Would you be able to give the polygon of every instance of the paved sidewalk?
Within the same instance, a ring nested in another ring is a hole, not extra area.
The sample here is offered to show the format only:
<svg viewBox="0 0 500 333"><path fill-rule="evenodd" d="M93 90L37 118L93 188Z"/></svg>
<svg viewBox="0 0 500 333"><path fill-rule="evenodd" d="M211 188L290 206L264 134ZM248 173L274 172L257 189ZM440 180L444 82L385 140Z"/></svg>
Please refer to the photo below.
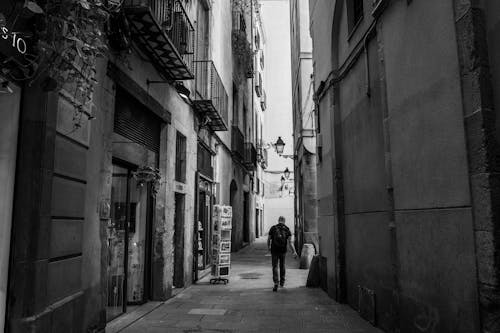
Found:
<svg viewBox="0 0 500 333"><path fill-rule="evenodd" d="M124 333L139 332L143 333L210 332L226 333L235 332L290 332L381 333L359 317L357 313L345 305L339 305L331 299L320 289L304 288L308 271L297 269L299 263L291 257L287 257L287 279L285 288L279 289L277 293L272 292L271 256L267 254L266 242L263 239L233 255L230 282L229 284L210 285L207 277L197 284L190 287L176 297L170 300L123 330Z"/></svg>

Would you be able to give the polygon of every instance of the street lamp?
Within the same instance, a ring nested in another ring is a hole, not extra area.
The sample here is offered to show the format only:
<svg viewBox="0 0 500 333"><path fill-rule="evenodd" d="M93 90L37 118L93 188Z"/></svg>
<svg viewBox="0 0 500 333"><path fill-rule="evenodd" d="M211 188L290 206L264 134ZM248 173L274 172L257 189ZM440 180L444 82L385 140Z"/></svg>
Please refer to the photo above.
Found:
<svg viewBox="0 0 500 333"><path fill-rule="evenodd" d="M279 136L275 144L274 145L276 152L280 157L284 158L297 159L297 156L292 154L293 155L289 155L283 154L285 143L280 136Z"/></svg>
<svg viewBox="0 0 500 333"><path fill-rule="evenodd" d="M287 179L289 179L290 175L290 169L289 171L288 166L284 171L284 177Z"/></svg>
<svg viewBox="0 0 500 333"><path fill-rule="evenodd" d="M275 144L274 143L276 152L278 155L282 155L283 153L285 144L281 137L279 136Z"/></svg>

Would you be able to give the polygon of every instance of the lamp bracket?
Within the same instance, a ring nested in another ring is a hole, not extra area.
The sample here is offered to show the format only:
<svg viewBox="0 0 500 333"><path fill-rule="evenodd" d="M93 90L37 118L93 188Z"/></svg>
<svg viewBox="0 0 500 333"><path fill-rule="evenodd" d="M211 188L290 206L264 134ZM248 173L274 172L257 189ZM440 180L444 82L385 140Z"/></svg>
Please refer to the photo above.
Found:
<svg viewBox="0 0 500 333"><path fill-rule="evenodd" d="M298 156L296 155L290 155L284 154L280 154L279 156L286 159L287 158L295 160L299 159L298 158Z"/></svg>

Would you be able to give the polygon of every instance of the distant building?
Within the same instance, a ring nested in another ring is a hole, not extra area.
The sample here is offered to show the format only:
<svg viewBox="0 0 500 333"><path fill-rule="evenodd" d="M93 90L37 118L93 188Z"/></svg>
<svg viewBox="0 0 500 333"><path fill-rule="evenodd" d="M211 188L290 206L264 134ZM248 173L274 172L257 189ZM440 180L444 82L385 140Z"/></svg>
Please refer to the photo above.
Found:
<svg viewBox="0 0 500 333"><path fill-rule="evenodd" d="M293 160L284 158L277 155L273 145L280 136L285 142L284 154L294 155L294 145L292 129L293 124L292 107L290 36L290 29L289 2L281 0L260 0L266 40L271 41L266 46L266 71L265 81L267 96L267 108L265 115L264 141L262 145L266 148L268 156L268 167L265 172L265 210L264 229L267 234L272 225L276 224L279 216L284 216L288 227L294 234L294 175ZM287 168L290 172L289 179L282 179Z"/></svg>
<svg viewBox="0 0 500 333"><path fill-rule="evenodd" d="M362 316L388 332L438 332L443 333L500 332L500 265L498 259L500 240L498 232L499 204L498 141L500 134L497 118L500 104L500 46L499 42L500 4L494 0L478 2L464 1L309 0L310 23L313 46L315 98L317 111L318 195L318 225L321 279L323 288L334 298L358 310Z"/></svg>
<svg viewBox="0 0 500 333"><path fill-rule="evenodd" d="M262 171L265 166L265 160L259 149L262 136L263 116L263 111L261 107L261 99L263 88L262 77L265 69L260 66L259 58L264 52L264 41L262 37L262 23L259 12L259 3L255 0L232 0L232 49L233 59L231 123L232 170L220 171L221 182L230 181L229 185L220 185L229 188L229 202L233 207L233 217L232 246L235 251L252 242L262 233L263 202Z"/></svg>
<svg viewBox="0 0 500 333"><path fill-rule="evenodd" d="M292 0L290 4L291 63L292 83L292 93L294 153L296 157L294 161L295 199L295 225L296 245L298 252L305 243L313 244L318 252L319 249L317 227L317 205L316 166L317 162L316 155L316 135L315 130L313 70L312 45L309 29L309 10L308 1Z"/></svg>

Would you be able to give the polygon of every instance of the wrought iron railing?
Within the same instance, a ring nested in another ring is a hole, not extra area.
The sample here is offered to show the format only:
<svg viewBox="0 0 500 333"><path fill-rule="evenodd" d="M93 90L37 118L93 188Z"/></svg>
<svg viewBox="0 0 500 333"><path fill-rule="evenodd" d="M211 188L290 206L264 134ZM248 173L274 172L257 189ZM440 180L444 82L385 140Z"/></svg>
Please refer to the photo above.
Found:
<svg viewBox="0 0 500 333"><path fill-rule="evenodd" d="M263 169L266 169L268 165L268 150L263 148L264 147L260 147L259 150L259 155L258 159L260 164Z"/></svg>
<svg viewBox="0 0 500 333"><path fill-rule="evenodd" d="M232 128L232 136L231 145L233 153L237 155L242 159L244 158L245 154L245 147L244 136L238 126L233 125Z"/></svg>
<svg viewBox="0 0 500 333"><path fill-rule="evenodd" d="M262 111L265 111L267 107L267 97L266 92L263 88L260 102Z"/></svg>
<svg viewBox="0 0 500 333"><path fill-rule="evenodd" d="M228 122L228 96L219 74L212 60L202 60L200 61L195 61L196 94L195 100L209 100L226 125Z"/></svg>
<svg viewBox="0 0 500 333"><path fill-rule="evenodd" d="M243 145L245 146L244 157L244 163L246 167L252 169L256 168L257 164L257 151L254 144L250 142L247 142Z"/></svg>
<svg viewBox="0 0 500 333"><path fill-rule="evenodd" d="M193 66L195 45L195 29L185 9L180 0L125 0L124 7L149 7L153 15L157 22L161 27L177 50L182 59L188 68L192 71L194 70Z"/></svg>
<svg viewBox="0 0 500 333"><path fill-rule="evenodd" d="M263 85L262 76L260 72L258 73L258 77L256 81L255 90L258 97L261 97L262 93L262 88L263 90L262 83Z"/></svg>

